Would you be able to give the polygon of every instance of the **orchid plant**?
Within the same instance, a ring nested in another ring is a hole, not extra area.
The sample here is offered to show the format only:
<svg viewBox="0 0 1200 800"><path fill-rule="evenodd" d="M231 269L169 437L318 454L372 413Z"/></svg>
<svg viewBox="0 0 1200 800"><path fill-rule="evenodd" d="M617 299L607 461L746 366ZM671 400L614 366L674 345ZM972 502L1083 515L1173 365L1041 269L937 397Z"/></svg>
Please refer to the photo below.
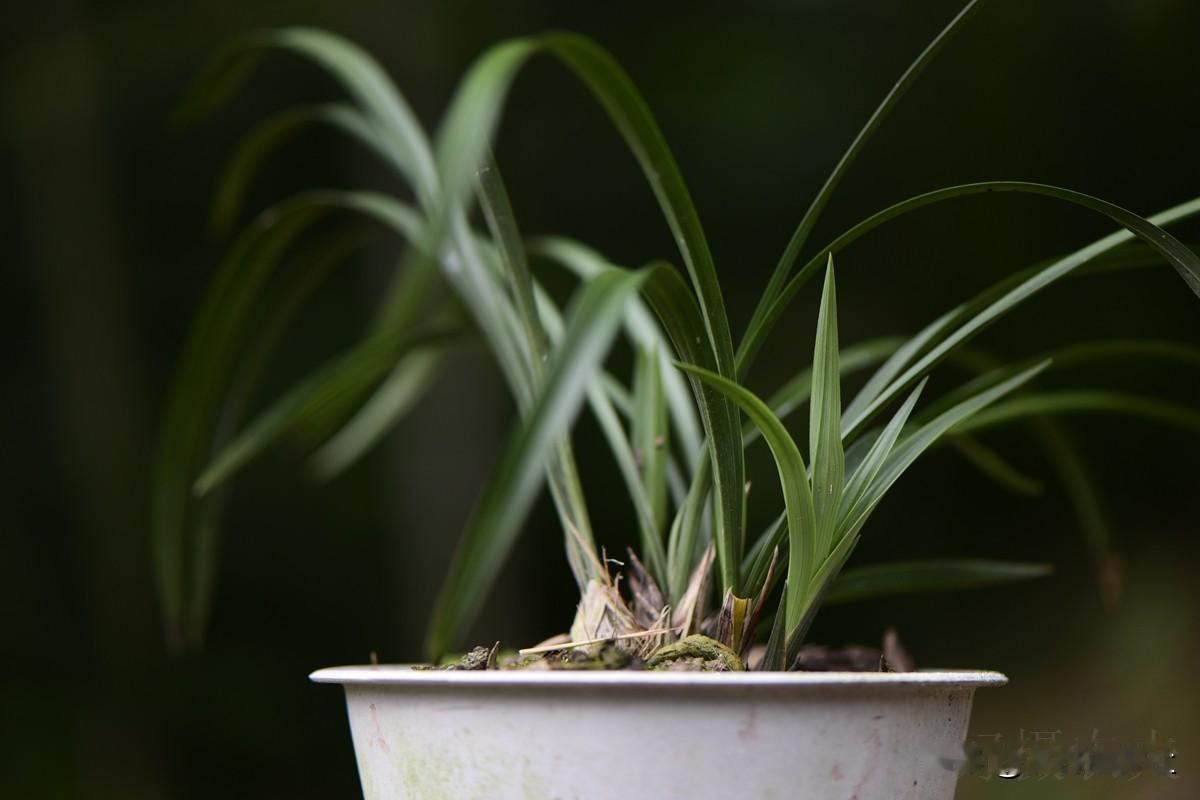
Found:
<svg viewBox="0 0 1200 800"><path fill-rule="evenodd" d="M581 600L566 644L616 640L646 657L693 634L707 634L744 664L755 641L767 640L753 660L762 669L791 669L814 614L825 603L917 589L962 587L1045 574L1043 565L956 559L846 567L879 502L913 463L941 441L953 441L972 464L1019 491L1031 482L974 437L977 432L1022 419L1036 427L1099 554L1108 553L1106 528L1095 512L1095 489L1055 415L1076 410L1134 413L1200 431L1200 414L1162 400L1104 391L1044 391L1033 379L1059 365L1135 354L1195 365L1200 353L1188 344L1128 339L1084 343L1010 364L992 364L966 347L986 327L1060 279L1166 261L1200 295L1200 259L1163 228L1200 212L1200 198L1145 218L1105 201L1068 189L1013 180L937 188L874 213L819 248L809 248L810 232L843 177L894 106L980 5L972 0L912 63L855 137L800 221L736 342L699 215L657 124L629 77L603 48L579 34L553 33L499 43L480 56L463 78L435 135L430 137L380 67L357 46L324 31L295 28L252 33L231 45L202 76L180 113L190 121L208 114L235 91L266 53L297 54L334 77L350 99L286 110L268 119L239 146L221 180L212 219L220 232L234 227L257 167L281 144L310 125L328 125L362 144L408 184L415 202L374 191L312 190L289 197L258 216L236 237L200 308L170 390L153 493L153 527L160 594L171 640L186 646L201 640L213 592L222 493L227 481L273 442L300 431L313 443L308 464L320 479L336 475L382 439L434 382L448 353L468 339L486 342L515 401L520 417L479 498L436 604L427 645L431 659L460 644L543 487L553 500ZM1078 250L1021 270L939 316L914 335L840 345L834 263L837 254L874 229L931 205L995 191L1039 195L1104 215L1117 230ZM536 54L559 60L599 102L641 168L678 247L679 266L659 258L634 271L569 238L522 236L491 147L510 85ZM365 337L245 421L256 378L284 328L323 276L380 235L400 243L398 266ZM573 422L585 409L597 419L622 480L637 525L636 552L625 564L627 592L618 584L596 542L571 436ZM812 359L765 400L747 389L747 377L780 316L813 277L824 275ZM748 486L743 454L762 440L774 458L783 499L775 522L756 536L747 531ZM946 363L975 370L966 383L933 401L926 390L927 376ZM540 271L561 269L573 275L579 287L565 303L544 289ZM623 337L633 354L633 376L625 381L610 370L609 350ZM807 405L807 435L797 442L786 423ZM841 394L848 375L866 370L869 376L847 403Z"/></svg>

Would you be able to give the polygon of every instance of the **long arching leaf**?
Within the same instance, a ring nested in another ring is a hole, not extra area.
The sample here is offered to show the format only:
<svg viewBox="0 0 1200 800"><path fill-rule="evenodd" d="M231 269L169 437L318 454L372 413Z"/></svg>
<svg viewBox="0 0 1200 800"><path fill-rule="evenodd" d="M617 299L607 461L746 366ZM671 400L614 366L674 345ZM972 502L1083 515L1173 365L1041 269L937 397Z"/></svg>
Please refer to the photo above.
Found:
<svg viewBox="0 0 1200 800"><path fill-rule="evenodd" d="M974 431L992 427L1027 417L1050 414L1073 413L1111 413L1132 415L1168 424L1193 433L1200 433L1200 412L1191 407L1147 397L1113 391L1097 390L1083 391L1073 390L1034 393L1012 398L959 424L958 431Z"/></svg>
<svg viewBox="0 0 1200 800"><path fill-rule="evenodd" d="M710 383L689 372L689 376L708 442L716 442L716 446L706 445L707 468L703 464L696 471L692 483L700 484L690 496L700 500L706 493L710 475L718 502L718 508L726 508L735 503L740 509L744 503L741 433L734 417L724 413L725 395ZM678 354L690 363L715 374L717 369L715 358L704 344L702 322L694 298L676 269L664 264L656 264L650 272L643 291L645 298L658 317ZM739 572L742 544L739 538L730 535L734 529L718 526L715 537L717 567L724 587L740 597ZM689 526L684 531L684 539L694 541L699 520L694 511L689 514ZM738 527L744 523L739 516Z"/></svg>
<svg viewBox="0 0 1200 800"><path fill-rule="evenodd" d="M688 468L694 469L700 456L701 428L696 413L691 392L682 376L673 368L670 342L641 298L632 303L626 321L627 337L634 346L654 348L658 354L663 388L670 412L670 422L675 431L674 442L679 445ZM581 279L587 279L604 270L614 266L597 252L575 241L562 237L538 237L527 241L527 249L531 255L536 255L563 266Z"/></svg>
<svg viewBox="0 0 1200 800"><path fill-rule="evenodd" d="M848 147L805 213L774 270L753 314L748 330L753 331L763 326L768 311L775 302L812 229L824 208L849 168L871 137L926 67L977 9L979 0L970 0L965 6L916 58L880 103ZM738 362L739 377L749 366L749 359L744 359L739 349Z"/></svg>
<svg viewBox="0 0 1200 800"><path fill-rule="evenodd" d="M434 660L465 633L489 590L499 563L505 558L540 487L545 460L573 420L621 322L628 300L637 293L645 274L610 271L585 284L571 312L562 340L554 354L550 368L532 409L506 447L482 495L450 567L448 577L437 600L426 648Z"/></svg>
<svg viewBox="0 0 1200 800"><path fill-rule="evenodd" d="M734 400L759 428L774 457L783 493L788 524L789 546L789 564L787 573L788 601L786 609L786 630L791 636L799 624L802 606L816 563L827 555L819 548L813 498L804 461L795 442L778 419L763 401L741 386L710 371L694 365L679 363L679 367Z"/></svg>
<svg viewBox="0 0 1200 800"><path fill-rule="evenodd" d="M424 133L414 114L377 62L356 45L340 37L317 29L295 27L253 32L237 39L220 54L195 83L181 105L177 117L182 123L189 123L210 113L232 95L250 74L265 52L273 50L291 52L319 66L341 83L381 134L379 141L388 147L389 155L408 178L422 204L427 206L439 193L436 165Z"/></svg>
<svg viewBox="0 0 1200 800"><path fill-rule="evenodd" d="M317 124L327 125L343 132L373 148L386 152L378 134L367 119L353 107L343 103L327 103L284 110L263 121L240 142L224 168L218 180L212 208L210 226L215 235L224 236L231 228L242 208L244 197L263 160L286 141L300 131Z"/></svg>
<svg viewBox="0 0 1200 800"><path fill-rule="evenodd" d="M933 204L991 192L1015 192L1042 195L1061 200L1104 214L1125 228L1044 266L1029 277L1035 291L1073 272L1089 262L1133 240L1136 236L1166 259L1184 278L1193 291L1200 292L1200 257L1163 231L1161 227L1200 213L1200 198L1178 205L1145 220L1117 206L1084 194L1041 184L1009 181L997 181L958 185L932 191L900 202L871 216L849 229L828 245L791 278L766 310L749 326L738 348L737 360L739 376L746 373L774 324L799 291L820 267L829 253L836 254L854 241L883 223Z"/></svg>
<svg viewBox="0 0 1200 800"><path fill-rule="evenodd" d="M703 339L718 373L731 378L734 374L733 347L724 303L710 252L693 203L677 165L642 97L612 56L589 39L573 34L553 33L531 39L515 40L496 45L479 58L465 77L438 133L436 153L445 191L444 209L432 221L435 233L441 230L441 217L452 209L483 159L500 114L506 93L521 67L536 53L544 52L557 58L581 80L597 99L639 163L672 232L691 283L702 326ZM716 483L717 536L729 553L721 560L723 578L737 582L737 554L743 546L744 467L740 448L732 448L713 466ZM709 413L702 416L708 438L714 438L714 431L739 429L738 409L719 395L711 396Z"/></svg>
<svg viewBox="0 0 1200 800"><path fill-rule="evenodd" d="M900 595L988 587L1046 576L1053 573L1053 565L1046 564L979 559L937 559L873 564L847 569L838 574L824 600L827 605Z"/></svg>
<svg viewBox="0 0 1200 800"><path fill-rule="evenodd" d="M1136 235L1156 250L1177 269L1194 291L1200 293L1200 258L1155 224L1103 201L1073 192L1039 185L1010 183L999 189L993 185L993 191L1029 191L1066 200L1105 214L1126 228L1050 265L1000 297L988 303L897 377L856 416L845 421L844 430L849 437L860 430L877 411L910 386L954 349L1016 306L1100 253L1107 251Z"/></svg>

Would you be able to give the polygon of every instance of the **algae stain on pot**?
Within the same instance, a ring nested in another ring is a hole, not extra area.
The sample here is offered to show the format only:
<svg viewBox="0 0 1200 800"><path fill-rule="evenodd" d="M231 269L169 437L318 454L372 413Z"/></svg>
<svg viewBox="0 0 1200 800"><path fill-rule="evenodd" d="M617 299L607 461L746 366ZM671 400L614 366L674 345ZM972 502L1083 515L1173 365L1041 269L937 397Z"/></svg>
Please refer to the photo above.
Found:
<svg viewBox="0 0 1200 800"><path fill-rule="evenodd" d="M460 797L449 788L461 784L466 774L461 758L454 755L455 751L470 754L474 748L459 746L444 742L432 742L422 737L404 737L398 756L403 767L402 772L406 796L426 800L456 800ZM479 762L469 766L476 772L482 767Z"/></svg>

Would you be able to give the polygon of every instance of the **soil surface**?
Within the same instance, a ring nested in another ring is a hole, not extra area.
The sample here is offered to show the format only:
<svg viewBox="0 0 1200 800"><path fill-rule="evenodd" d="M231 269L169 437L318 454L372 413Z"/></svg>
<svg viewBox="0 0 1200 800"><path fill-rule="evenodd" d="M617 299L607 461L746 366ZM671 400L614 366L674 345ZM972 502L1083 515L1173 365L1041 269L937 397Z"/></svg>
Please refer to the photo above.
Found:
<svg viewBox="0 0 1200 800"><path fill-rule="evenodd" d="M498 643L489 648L480 646L461 656L440 665L419 666L415 669L461 671L482 670L619 670L686 671L739 671L754 669L762 650L752 650L745 663L731 649L707 636L693 635L662 647L645 659L638 658L615 641L605 641L587 646L558 649L527 655L500 652ZM800 671L908 672L915 668L911 658L900 642L894 630L887 629L881 647L854 645L838 647L810 644L801 646L794 669Z"/></svg>

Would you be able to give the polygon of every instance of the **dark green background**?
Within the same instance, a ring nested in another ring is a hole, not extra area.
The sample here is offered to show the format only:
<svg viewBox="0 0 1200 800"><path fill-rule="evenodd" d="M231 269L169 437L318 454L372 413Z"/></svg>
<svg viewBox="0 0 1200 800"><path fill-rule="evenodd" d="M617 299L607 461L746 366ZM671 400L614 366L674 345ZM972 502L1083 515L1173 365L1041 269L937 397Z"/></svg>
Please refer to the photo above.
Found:
<svg viewBox="0 0 1200 800"><path fill-rule="evenodd" d="M210 641L198 656L169 658L160 635L149 568L146 514L152 447L170 369L222 246L206 235L207 205L217 170L240 134L269 110L335 93L326 78L285 58L270 64L227 111L197 129L172 133L167 118L190 78L229 36L253 26L305 23L333 28L377 54L430 128L471 57L503 37L562 26L593 35L624 62L655 111L693 192L723 277L736 331L810 197L866 116L911 59L958 9L956 0L708 3L298 2L45 2L8 4L0 37L0 227L5 247L0 310L4 385L0 408L0 796L18 798L354 797L358 790L339 692L305 682L310 669L337 663L415 659L438 577L512 416L497 376L480 352L465 354L385 447L330 487L307 487L286 447L245 474L231 510ZM1146 424L1094 417L1069 422L1102 480L1128 565L1128 591L1117 610L1104 609L1068 508L1026 433L1012 428L987 440L1049 484L1041 499L1006 496L945 451L912 471L871 522L856 561L943 554L1054 561L1056 576L1018 587L837 608L820 617L813 638L826 642L875 641L886 624L897 626L922 665L1000 668L1013 684L979 695L973 731L1017 737L1019 729L1178 739L1181 780L1016 783L963 780L962 797L1195 797L1199 732L1195 683L1200 455L1194 438ZM990 0L884 126L831 203L814 245L885 204L943 184L989 179L1033 179L1089 192L1146 215L1200 194L1199 5L1191 0ZM1015 268L1108 233L1105 221L1045 199L983 197L917 214L868 238L839 258L842 342L909 331ZM526 230L572 234L630 266L673 253L669 236L633 162L593 102L553 63L530 67L515 89L497 151ZM1148 335L1200 342L1199 301L1165 268L1063 284L989 330L982 343L1015 356L1087 336ZM526 644L566 627L575 602L552 515L539 509L477 629L479 640ZM328 283L278 356L269 383L280 387L361 331L389 258L385 251ZM293 189L315 185L391 187L382 167L335 137L311 133L272 160L252 198L257 208ZM1062 374L1060 384L1152 391L1195 405L1200 384L1195 373L1128 363ZM600 531L612 549L634 539L612 467L585 423L582 461ZM764 393L809 357L816 291L808 291L780 326L752 381ZM761 453L751 462L758 487L774 485ZM1195 223L1176 231L1187 243L1200 241ZM754 521L769 517L764 487Z"/></svg>

